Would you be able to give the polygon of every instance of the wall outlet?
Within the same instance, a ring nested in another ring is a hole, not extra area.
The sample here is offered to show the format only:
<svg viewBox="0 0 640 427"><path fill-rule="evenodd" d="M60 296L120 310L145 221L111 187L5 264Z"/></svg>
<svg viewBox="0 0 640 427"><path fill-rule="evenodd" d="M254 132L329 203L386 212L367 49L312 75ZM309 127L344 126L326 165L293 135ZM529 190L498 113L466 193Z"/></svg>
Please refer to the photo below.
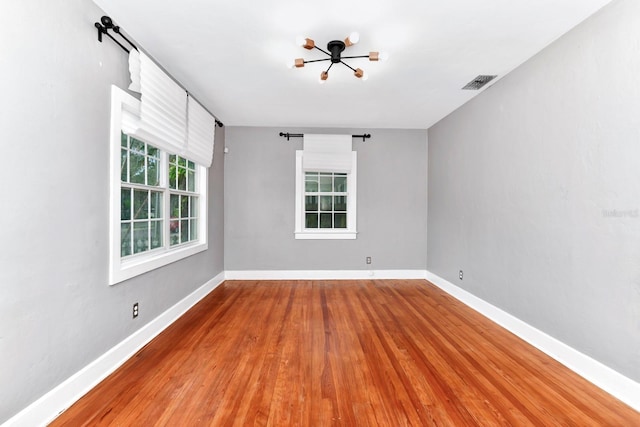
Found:
<svg viewBox="0 0 640 427"><path fill-rule="evenodd" d="M459 279L462 280L463 280L463 270L459 270Z"/></svg>
<svg viewBox="0 0 640 427"><path fill-rule="evenodd" d="M367 258L366 256L366 264L370 264L372 263L372 259L369 255Z"/></svg>
<svg viewBox="0 0 640 427"><path fill-rule="evenodd" d="M133 319L134 318L138 317L139 311L139 305L137 302L133 304L132 315Z"/></svg>

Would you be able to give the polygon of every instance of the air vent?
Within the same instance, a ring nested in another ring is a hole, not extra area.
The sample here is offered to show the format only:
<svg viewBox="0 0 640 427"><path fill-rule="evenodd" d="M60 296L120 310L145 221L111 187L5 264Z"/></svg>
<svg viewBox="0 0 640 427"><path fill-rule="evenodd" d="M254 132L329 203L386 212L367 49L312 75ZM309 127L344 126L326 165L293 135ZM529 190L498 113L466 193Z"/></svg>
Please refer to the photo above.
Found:
<svg viewBox="0 0 640 427"><path fill-rule="evenodd" d="M462 89L465 90L478 90L480 89L496 77L498 76L494 75L479 75L470 82L465 85Z"/></svg>

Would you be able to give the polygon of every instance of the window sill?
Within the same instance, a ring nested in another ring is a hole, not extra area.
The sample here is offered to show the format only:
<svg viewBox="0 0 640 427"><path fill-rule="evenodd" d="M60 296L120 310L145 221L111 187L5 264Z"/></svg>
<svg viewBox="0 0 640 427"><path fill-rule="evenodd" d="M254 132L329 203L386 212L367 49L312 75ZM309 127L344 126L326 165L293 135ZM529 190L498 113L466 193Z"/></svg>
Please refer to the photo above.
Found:
<svg viewBox="0 0 640 427"><path fill-rule="evenodd" d="M304 240L351 240L356 239L357 235L357 231L309 231L295 232L295 239Z"/></svg>
<svg viewBox="0 0 640 427"><path fill-rule="evenodd" d="M109 280L109 285L114 285L147 272L199 253L208 249L208 243L196 243L158 253L151 253L146 256L134 257L117 263L111 273Z"/></svg>

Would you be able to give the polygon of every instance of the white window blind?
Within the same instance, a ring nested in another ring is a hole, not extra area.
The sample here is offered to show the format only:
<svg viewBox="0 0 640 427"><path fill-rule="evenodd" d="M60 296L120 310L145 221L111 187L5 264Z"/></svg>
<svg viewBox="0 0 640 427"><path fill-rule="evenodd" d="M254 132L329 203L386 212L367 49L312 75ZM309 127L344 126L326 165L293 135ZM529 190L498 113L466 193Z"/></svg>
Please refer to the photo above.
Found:
<svg viewBox="0 0 640 427"><path fill-rule="evenodd" d="M333 135L305 134L303 144L302 167L304 171L329 172L335 172L350 173L352 168L352 135Z"/></svg>
<svg viewBox="0 0 640 427"><path fill-rule="evenodd" d="M168 152L181 155L208 168L212 162L215 126L215 118L192 98L187 96L187 92L145 54L134 49L130 52L129 63L131 82L129 89L141 93L140 108L139 112L132 112L131 116L125 119L123 124L129 135L142 139Z"/></svg>
<svg viewBox="0 0 640 427"><path fill-rule="evenodd" d="M211 166L214 146L215 130L215 120L196 100L189 96L187 107L188 108L187 127L188 131L187 144L185 152L185 157L189 158L197 163L207 167Z"/></svg>

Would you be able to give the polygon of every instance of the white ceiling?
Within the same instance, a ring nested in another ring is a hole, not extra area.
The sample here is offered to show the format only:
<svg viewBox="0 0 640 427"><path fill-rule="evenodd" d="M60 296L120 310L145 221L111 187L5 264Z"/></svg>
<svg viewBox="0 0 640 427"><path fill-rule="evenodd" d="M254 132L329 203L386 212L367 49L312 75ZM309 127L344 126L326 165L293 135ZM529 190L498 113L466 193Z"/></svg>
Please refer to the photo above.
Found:
<svg viewBox="0 0 640 427"><path fill-rule="evenodd" d="M479 93L460 89L479 74L497 74L499 79L606 4L611 0L341 0L310 1L306 0L189 0L94 0L113 20L226 125L299 127L428 128ZM350 60L350 65L364 69L370 78L365 82L358 80L349 69L339 64L335 64L325 85L318 84L320 73L328 63L309 64L299 69L288 69L285 64L297 57L312 59L321 58L323 54L294 45L297 36L308 36L324 49L330 40L343 39L353 30L360 32L360 42L346 50L343 55L359 55L374 51L387 51L390 56L387 62L370 62L366 59Z"/></svg>

